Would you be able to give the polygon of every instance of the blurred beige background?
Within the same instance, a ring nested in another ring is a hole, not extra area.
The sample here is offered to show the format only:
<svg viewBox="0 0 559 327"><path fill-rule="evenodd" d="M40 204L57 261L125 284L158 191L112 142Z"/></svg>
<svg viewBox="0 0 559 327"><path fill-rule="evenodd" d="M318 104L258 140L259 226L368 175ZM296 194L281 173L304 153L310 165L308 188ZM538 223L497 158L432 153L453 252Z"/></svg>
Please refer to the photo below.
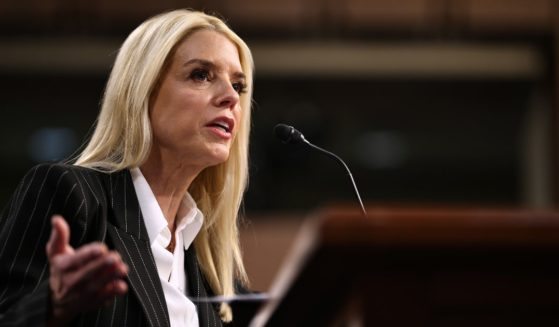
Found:
<svg viewBox="0 0 559 327"><path fill-rule="evenodd" d="M246 263L255 289L267 290L305 218L317 208L333 202L354 202L353 193L345 172L327 158L300 147L287 147L276 140L271 131L275 123L289 123L300 129L309 140L340 155L351 167L365 202L399 205L460 205L556 209L558 202L558 84L559 0L240 0L181 1L177 0L108 0L86 1L50 0L5 0L0 3L0 140L0 199L4 204L25 171L38 162L66 158L86 139L97 113L99 100L117 49L128 33L143 20L162 11L187 7L220 15L251 46L255 60L255 99L251 154L251 181L245 204L246 222L241 228Z"/></svg>

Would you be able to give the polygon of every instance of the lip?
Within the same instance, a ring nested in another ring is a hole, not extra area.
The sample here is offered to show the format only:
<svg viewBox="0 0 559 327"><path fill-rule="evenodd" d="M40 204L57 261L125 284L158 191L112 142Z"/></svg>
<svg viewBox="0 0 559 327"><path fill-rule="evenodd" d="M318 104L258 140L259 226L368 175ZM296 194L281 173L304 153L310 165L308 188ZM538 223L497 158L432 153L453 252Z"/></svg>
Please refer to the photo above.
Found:
<svg viewBox="0 0 559 327"><path fill-rule="evenodd" d="M230 139L234 130L235 126L235 120L229 117L225 116L220 116L212 120L207 124L204 126L212 130L213 133L224 139ZM225 125L229 127L225 131L223 128L216 126L217 124L221 125Z"/></svg>

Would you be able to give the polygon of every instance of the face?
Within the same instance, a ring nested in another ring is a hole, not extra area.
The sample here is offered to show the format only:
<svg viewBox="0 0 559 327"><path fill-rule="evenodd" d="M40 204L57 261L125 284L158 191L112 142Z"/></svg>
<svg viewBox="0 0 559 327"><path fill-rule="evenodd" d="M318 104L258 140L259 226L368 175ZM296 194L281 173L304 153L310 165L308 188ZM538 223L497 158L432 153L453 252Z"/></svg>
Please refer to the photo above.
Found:
<svg viewBox="0 0 559 327"><path fill-rule="evenodd" d="M182 41L171 55L171 59L151 100L150 116L154 138L152 150L172 156L189 165L194 165L202 169L227 161L232 142L240 125L240 106L239 99L246 87L237 48L230 40L220 33L209 30L201 30L195 32Z"/></svg>

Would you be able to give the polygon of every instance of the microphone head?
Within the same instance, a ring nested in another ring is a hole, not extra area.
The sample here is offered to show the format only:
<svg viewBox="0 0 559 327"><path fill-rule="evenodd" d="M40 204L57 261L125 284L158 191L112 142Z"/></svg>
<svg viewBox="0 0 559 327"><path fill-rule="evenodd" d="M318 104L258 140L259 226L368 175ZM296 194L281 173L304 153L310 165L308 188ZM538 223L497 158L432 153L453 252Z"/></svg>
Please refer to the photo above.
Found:
<svg viewBox="0 0 559 327"><path fill-rule="evenodd" d="M277 124L274 129L275 134L283 143L288 144L297 144L305 141L303 134L297 130L292 126L287 125L283 124Z"/></svg>

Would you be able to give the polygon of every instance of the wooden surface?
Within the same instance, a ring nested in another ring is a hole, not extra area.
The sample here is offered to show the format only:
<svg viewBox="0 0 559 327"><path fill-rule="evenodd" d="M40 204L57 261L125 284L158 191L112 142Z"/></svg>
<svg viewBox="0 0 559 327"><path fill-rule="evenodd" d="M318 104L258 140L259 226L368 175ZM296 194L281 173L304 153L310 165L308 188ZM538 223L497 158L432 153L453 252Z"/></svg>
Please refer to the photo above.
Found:
<svg viewBox="0 0 559 327"><path fill-rule="evenodd" d="M277 214L271 215L251 215L248 223L242 224L240 230L240 235L245 267L249 276L251 289L256 291L267 292L294 242L298 232L304 219L304 215L290 214Z"/></svg>
<svg viewBox="0 0 559 327"><path fill-rule="evenodd" d="M256 325L277 326L343 325L352 320L363 326L494 326L558 325L559 321L559 304L556 300L559 288L559 215L554 212L472 209L411 209L369 208L369 215L366 219L357 212L338 209L323 211L317 219L312 219L299 235L295 248L271 292L275 298L263 310Z"/></svg>
<svg viewBox="0 0 559 327"><path fill-rule="evenodd" d="M365 218L358 212L338 208L328 210L323 213L324 218L320 224L322 239L323 244L366 245L401 245L410 244L416 246L430 245L451 246L522 246L559 245L559 213L551 211L505 210L479 208L451 209L375 208L368 209L369 217Z"/></svg>

